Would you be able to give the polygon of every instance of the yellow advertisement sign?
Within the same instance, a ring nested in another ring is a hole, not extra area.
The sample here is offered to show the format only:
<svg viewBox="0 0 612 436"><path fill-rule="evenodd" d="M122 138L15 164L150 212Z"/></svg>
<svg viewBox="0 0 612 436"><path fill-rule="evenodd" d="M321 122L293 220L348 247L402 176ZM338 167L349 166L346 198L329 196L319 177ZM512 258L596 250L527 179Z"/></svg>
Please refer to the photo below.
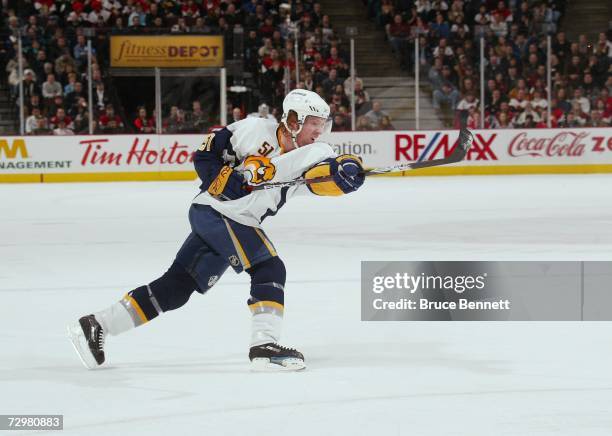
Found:
<svg viewBox="0 0 612 436"><path fill-rule="evenodd" d="M0 158L6 157L8 159L13 159L18 158L18 154L23 159L29 158L28 152L27 150L25 141L22 139L13 139L10 145L7 139L0 139Z"/></svg>
<svg viewBox="0 0 612 436"><path fill-rule="evenodd" d="M223 36L178 35L148 36L114 35L111 38L111 67L151 67L178 68L217 67L223 66L224 58Z"/></svg>

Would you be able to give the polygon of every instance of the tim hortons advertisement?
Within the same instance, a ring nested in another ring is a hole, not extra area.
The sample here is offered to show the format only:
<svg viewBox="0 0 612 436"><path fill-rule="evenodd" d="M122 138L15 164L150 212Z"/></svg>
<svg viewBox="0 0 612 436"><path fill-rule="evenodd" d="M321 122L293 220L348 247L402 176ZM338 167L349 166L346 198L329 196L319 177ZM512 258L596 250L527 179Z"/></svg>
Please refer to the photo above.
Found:
<svg viewBox="0 0 612 436"><path fill-rule="evenodd" d="M155 135L110 135L108 136L66 136L36 137L14 137L0 138L0 174L65 173L104 173L127 172L162 172L189 171L193 169L192 154L202 141L202 135L159 136Z"/></svg>
<svg viewBox="0 0 612 436"><path fill-rule="evenodd" d="M48 175L69 174L109 174L108 180L114 180L112 175L138 173L150 180L153 173L165 175L182 174L181 178L194 177L192 155L204 139L205 135L116 135L100 136L9 137L0 138L0 176L32 174ZM463 162L424 170L405 172L406 175L484 174L595 172L612 172L612 128L586 129L474 130L474 143ZM325 138L339 154L348 153L360 155L368 168L442 158L451 153L458 139L458 131L439 131L336 132Z"/></svg>

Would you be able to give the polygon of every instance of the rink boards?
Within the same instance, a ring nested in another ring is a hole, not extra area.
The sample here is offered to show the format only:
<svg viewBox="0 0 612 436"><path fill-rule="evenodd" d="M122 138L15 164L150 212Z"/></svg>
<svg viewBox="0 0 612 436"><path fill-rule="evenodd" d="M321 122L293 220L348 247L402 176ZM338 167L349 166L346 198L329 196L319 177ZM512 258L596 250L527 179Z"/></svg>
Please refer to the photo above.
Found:
<svg viewBox="0 0 612 436"><path fill-rule="evenodd" d="M204 135L93 135L89 136L48 136L0 137L0 182L67 182L100 181L194 180L196 175L193 169L192 154L202 143ZM474 130L475 141L465 160L456 164L395 174L409 176L581 173L612 173L612 128L586 128L582 129L534 129ZM366 132L335 132L323 139L331 144L338 153L350 153L360 155L367 167L378 167L445 157L451 152L457 140L458 131L388 131Z"/></svg>

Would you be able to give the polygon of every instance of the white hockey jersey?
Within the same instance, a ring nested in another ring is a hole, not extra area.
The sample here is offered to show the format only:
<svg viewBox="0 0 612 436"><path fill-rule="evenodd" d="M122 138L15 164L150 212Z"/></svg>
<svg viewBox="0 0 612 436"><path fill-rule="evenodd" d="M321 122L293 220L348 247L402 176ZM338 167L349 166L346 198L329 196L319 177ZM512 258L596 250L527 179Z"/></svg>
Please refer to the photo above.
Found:
<svg viewBox="0 0 612 436"><path fill-rule="evenodd" d="M248 158L252 156L260 156L271 158L266 168L262 168L266 173L265 180L252 180L248 183L255 185L264 183L289 181L302 176L304 172L326 159L338 156L329 144L321 142L316 142L288 152L284 153L280 141L277 122L258 118L248 118L226 126L232 133L230 140L236 156L224 155L226 162L234 165L234 170L249 174L251 172L244 172L245 166L250 164ZM193 203L208 205L225 216L244 225L260 227L262 220L269 216L275 215L278 209L292 196L311 193L305 185L254 191L248 195L235 200L221 201L211 195L207 192L203 192L194 198Z"/></svg>

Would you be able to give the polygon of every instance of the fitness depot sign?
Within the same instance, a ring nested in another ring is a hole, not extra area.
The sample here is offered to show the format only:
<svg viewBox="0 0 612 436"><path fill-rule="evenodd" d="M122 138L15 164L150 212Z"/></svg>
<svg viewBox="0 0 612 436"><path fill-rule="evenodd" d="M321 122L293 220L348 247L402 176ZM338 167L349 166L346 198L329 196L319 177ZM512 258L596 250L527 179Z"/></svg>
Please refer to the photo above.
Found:
<svg viewBox="0 0 612 436"><path fill-rule="evenodd" d="M223 36L212 36L187 35L169 36L144 36L112 35L111 40L111 67L157 67L176 68L217 67L223 66L224 56Z"/></svg>
<svg viewBox="0 0 612 436"><path fill-rule="evenodd" d="M204 135L91 135L93 136L0 137L0 182L3 176L37 174L41 176L36 181L51 180L47 175L68 174L105 174L110 176L94 180L127 180L116 174L145 173L158 173L161 179L168 179L180 173L180 179L194 178L192 155L202 142ZM465 160L459 163L416 171L406 171L404 175L501 174L534 173L565 173L612 172L612 129L475 130L474 143ZM350 153L361 156L369 168L447 157L456 146L458 131L384 131L380 132L335 132L324 138L338 154ZM70 180L92 180L73 176ZM15 181L14 177L4 177L4 181ZM66 180L55 176L56 181ZM143 178L150 181L156 177ZM29 181L22 178L16 181Z"/></svg>

